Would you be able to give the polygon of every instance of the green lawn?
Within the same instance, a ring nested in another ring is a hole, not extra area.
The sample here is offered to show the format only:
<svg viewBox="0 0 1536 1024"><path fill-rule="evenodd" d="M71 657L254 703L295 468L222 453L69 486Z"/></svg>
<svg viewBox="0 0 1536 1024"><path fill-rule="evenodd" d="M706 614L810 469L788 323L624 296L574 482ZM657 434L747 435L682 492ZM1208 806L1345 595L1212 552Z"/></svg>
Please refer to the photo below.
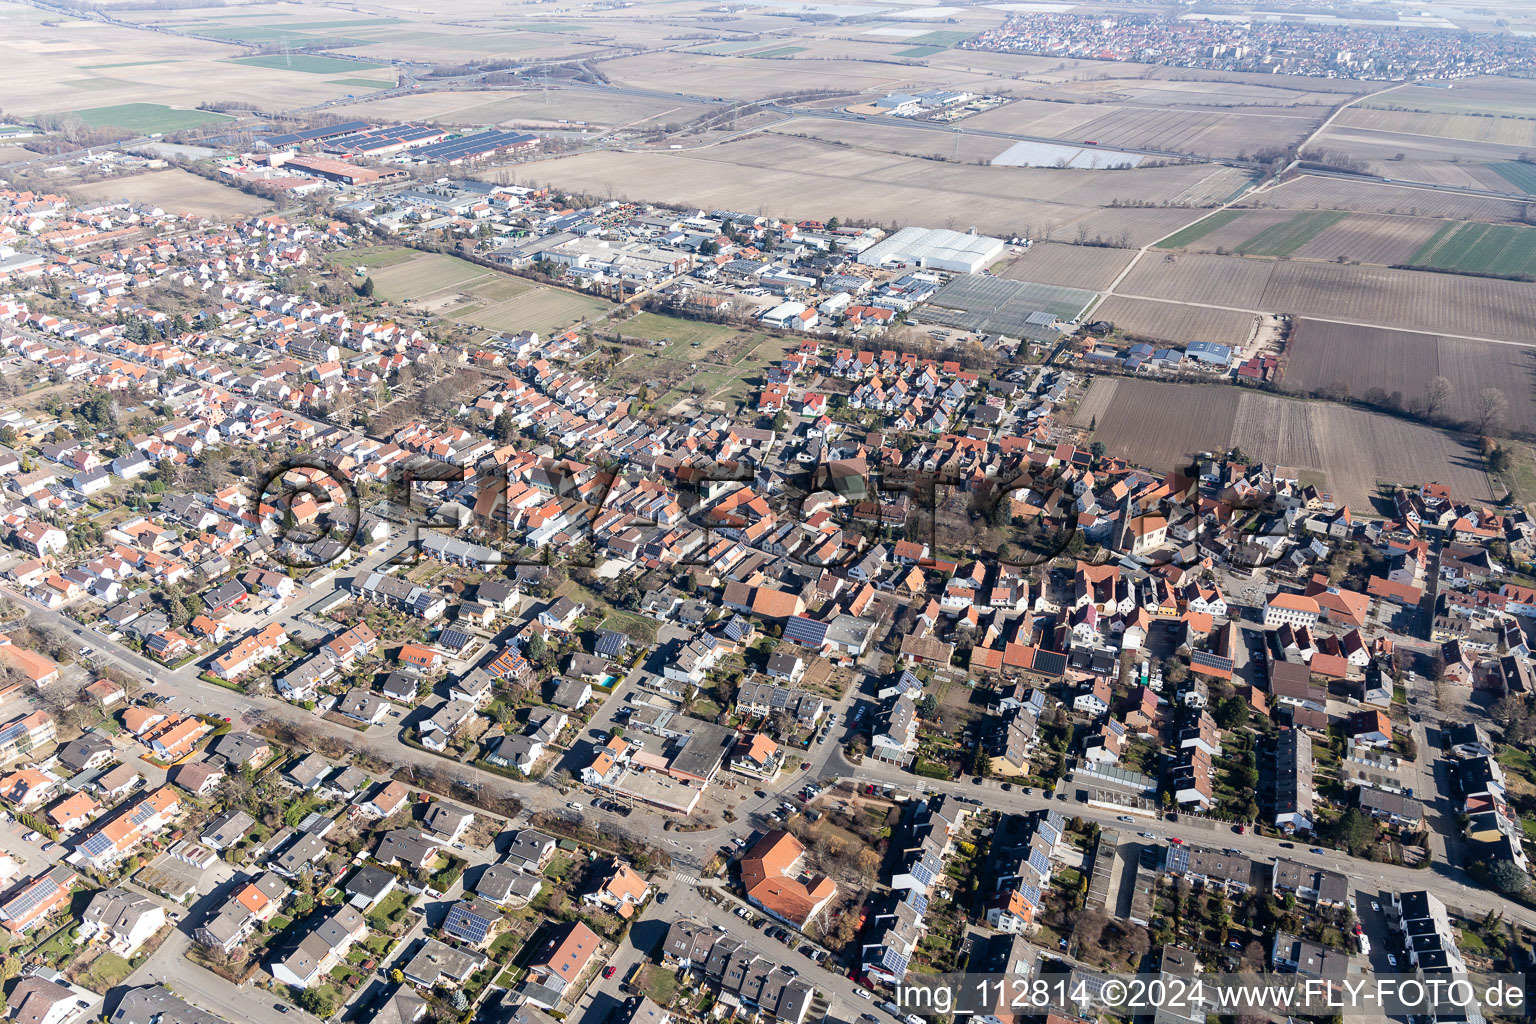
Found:
<svg viewBox="0 0 1536 1024"><path fill-rule="evenodd" d="M419 254L410 248L394 246L360 248L337 253L331 257L332 261L341 266L346 267L364 266L370 268L379 268L392 266L412 260Z"/></svg>
<svg viewBox="0 0 1536 1024"><path fill-rule="evenodd" d="M384 66L382 65L309 54L269 54L255 57L233 58L228 62L250 66L305 73L327 75L376 69Z"/></svg>
<svg viewBox="0 0 1536 1024"><path fill-rule="evenodd" d="M1158 246L1164 248L1181 248L1194 242L1220 227L1234 220L1241 215L1241 211L1228 209L1217 212L1204 219L1160 240Z"/></svg>
<svg viewBox="0 0 1536 1024"><path fill-rule="evenodd" d="M459 287L485 276L491 272L471 262L447 255L432 253L414 253L412 259L399 263L392 263L372 275L378 296L387 300L405 302L419 299L435 293Z"/></svg>
<svg viewBox="0 0 1536 1024"><path fill-rule="evenodd" d="M1307 211L1296 215L1278 224L1272 225L1237 246L1235 251L1248 255L1275 257L1287 257L1328 228L1337 223L1349 214L1341 211Z"/></svg>
<svg viewBox="0 0 1536 1024"><path fill-rule="evenodd" d="M1529 446L1508 442L1507 445L1512 453L1512 464L1510 472L1504 476L1505 483L1512 490L1515 500L1524 503L1536 502L1536 455Z"/></svg>
<svg viewBox="0 0 1536 1024"><path fill-rule="evenodd" d="M203 110L173 108L162 104L144 103L129 103L102 107L86 108L73 111L87 126L95 128L115 127L141 134L150 134L172 132L229 119L225 115Z"/></svg>
<svg viewBox="0 0 1536 1024"><path fill-rule="evenodd" d="M647 312L643 312L616 326L615 330L626 337L638 337L653 341L666 341L671 344L659 353L664 358L686 358L697 341L700 351L707 351L711 344L733 334L733 329L727 326L699 321L695 321Z"/></svg>
<svg viewBox="0 0 1536 1024"><path fill-rule="evenodd" d="M568 875L572 868L574 863L571 857L562 853L555 853L543 871L544 876L556 881L561 881Z"/></svg>
<svg viewBox="0 0 1536 1024"><path fill-rule="evenodd" d="M121 983L133 969L129 961L118 955L109 951L103 951L92 963L90 967L80 978L81 983L94 992L103 993Z"/></svg>

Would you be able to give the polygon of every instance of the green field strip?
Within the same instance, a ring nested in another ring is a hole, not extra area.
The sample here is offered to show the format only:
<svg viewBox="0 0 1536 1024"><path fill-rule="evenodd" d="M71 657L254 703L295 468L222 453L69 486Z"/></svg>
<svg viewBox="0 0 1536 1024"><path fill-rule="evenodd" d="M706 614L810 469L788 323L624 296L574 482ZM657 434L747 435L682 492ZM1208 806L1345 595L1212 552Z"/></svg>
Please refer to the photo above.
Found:
<svg viewBox="0 0 1536 1024"><path fill-rule="evenodd" d="M308 31L338 28L356 28L402 24L407 23L405 19L388 17L370 18L313 22L268 26L278 30L291 31Z"/></svg>
<svg viewBox="0 0 1536 1024"><path fill-rule="evenodd" d="M953 46L971 37L971 33L949 30L933 30L911 38L906 41L914 45L934 45Z"/></svg>
<svg viewBox="0 0 1536 1024"><path fill-rule="evenodd" d="M268 54L260 56L228 59L226 63L311 74L322 74L329 75L348 72L372 70L381 68L386 65L305 54Z"/></svg>
<svg viewBox="0 0 1536 1024"><path fill-rule="evenodd" d="M1281 223L1269 227L1235 247L1235 251L1242 254L1280 258L1288 256L1348 215L1345 211L1313 211L1298 214Z"/></svg>
<svg viewBox="0 0 1536 1024"><path fill-rule="evenodd" d="M1536 276L1536 228L1514 225L1494 225L1448 222L1413 255L1410 264L1431 269L1454 272L1527 277Z"/></svg>
<svg viewBox="0 0 1536 1024"><path fill-rule="evenodd" d="M91 91L103 91L117 88L138 85L120 79L104 76L98 76L90 78L63 80L58 84L76 89Z"/></svg>
<svg viewBox="0 0 1536 1024"><path fill-rule="evenodd" d="M805 51L807 47L791 46L781 46L769 50L753 52L746 55L758 58L771 58L788 56L796 53Z"/></svg>
<svg viewBox="0 0 1536 1024"><path fill-rule="evenodd" d="M159 64L180 63L180 59L164 58L163 59L89 65L81 65L79 70L101 70L125 67L147 66Z"/></svg>
<svg viewBox="0 0 1536 1024"><path fill-rule="evenodd" d="M1422 244L1409 260L1409 264L1425 264L1429 256L1446 237L1460 226L1455 222L1447 221L1427 240Z"/></svg>
<svg viewBox="0 0 1536 1024"><path fill-rule="evenodd" d="M160 133L179 130L217 121L229 120L228 116L208 111L172 108L161 104L131 103L100 107L72 110L88 127L117 127L141 133Z"/></svg>
<svg viewBox="0 0 1536 1024"><path fill-rule="evenodd" d="M897 51L893 54L898 57L917 58L927 57L944 51L950 47L938 45L925 45Z"/></svg>
<svg viewBox="0 0 1536 1024"><path fill-rule="evenodd" d="M1526 194L1536 194L1536 164L1519 161L1503 161L1487 165L1497 174Z"/></svg>
<svg viewBox="0 0 1536 1024"><path fill-rule="evenodd" d="M1156 245L1161 248L1181 248L1198 240L1213 231L1231 222L1242 215L1242 211L1228 209L1217 212L1160 240Z"/></svg>

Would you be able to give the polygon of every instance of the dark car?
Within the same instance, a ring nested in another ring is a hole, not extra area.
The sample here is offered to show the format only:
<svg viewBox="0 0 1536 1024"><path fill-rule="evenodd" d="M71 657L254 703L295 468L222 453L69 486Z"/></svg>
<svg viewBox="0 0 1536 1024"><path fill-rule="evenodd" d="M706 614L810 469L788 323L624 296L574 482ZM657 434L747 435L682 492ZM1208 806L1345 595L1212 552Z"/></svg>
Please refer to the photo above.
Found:
<svg viewBox="0 0 1536 1024"><path fill-rule="evenodd" d="M279 1013L287 1014L290 1008L285 1003L277 1003L273 1006Z"/></svg>
<svg viewBox="0 0 1536 1024"><path fill-rule="evenodd" d="M665 904L669 897L669 893L665 892L660 892L657 897L657 904Z"/></svg>
<svg viewBox="0 0 1536 1024"><path fill-rule="evenodd" d="M1001 783L1001 789L1005 791L1011 791L1013 787L1011 783Z"/></svg>

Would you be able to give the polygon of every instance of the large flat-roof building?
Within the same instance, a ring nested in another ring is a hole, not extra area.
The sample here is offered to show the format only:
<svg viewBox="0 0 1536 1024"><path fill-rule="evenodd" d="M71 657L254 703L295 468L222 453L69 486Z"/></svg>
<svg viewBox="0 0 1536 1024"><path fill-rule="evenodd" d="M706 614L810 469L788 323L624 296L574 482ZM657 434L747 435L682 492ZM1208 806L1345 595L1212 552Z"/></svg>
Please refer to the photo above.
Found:
<svg viewBox="0 0 1536 1024"><path fill-rule="evenodd" d="M953 230L907 227L864 250L857 258L860 263L872 266L883 266L895 263L905 263L920 267L957 272L976 273L988 267L1002 256L1007 243L998 238Z"/></svg>

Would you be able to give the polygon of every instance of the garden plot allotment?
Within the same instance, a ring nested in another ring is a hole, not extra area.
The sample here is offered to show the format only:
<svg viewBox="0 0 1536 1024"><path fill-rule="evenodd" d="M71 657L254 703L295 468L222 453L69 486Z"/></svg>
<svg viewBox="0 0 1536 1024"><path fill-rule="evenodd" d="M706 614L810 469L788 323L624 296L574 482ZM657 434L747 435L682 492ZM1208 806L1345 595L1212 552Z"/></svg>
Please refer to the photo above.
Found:
<svg viewBox="0 0 1536 1024"><path fill-rule="evenodd" d="M1030 315L1042 310L1064 320L1076 320L1097 296L1096 292L1063 286L1014 281L983 275L959 275L934 295L931 301L918 315L921 320L959 328L973 332L996 332L1015 337L1035 337L1041 334L1040 326L1028 322Z"/></svg>

